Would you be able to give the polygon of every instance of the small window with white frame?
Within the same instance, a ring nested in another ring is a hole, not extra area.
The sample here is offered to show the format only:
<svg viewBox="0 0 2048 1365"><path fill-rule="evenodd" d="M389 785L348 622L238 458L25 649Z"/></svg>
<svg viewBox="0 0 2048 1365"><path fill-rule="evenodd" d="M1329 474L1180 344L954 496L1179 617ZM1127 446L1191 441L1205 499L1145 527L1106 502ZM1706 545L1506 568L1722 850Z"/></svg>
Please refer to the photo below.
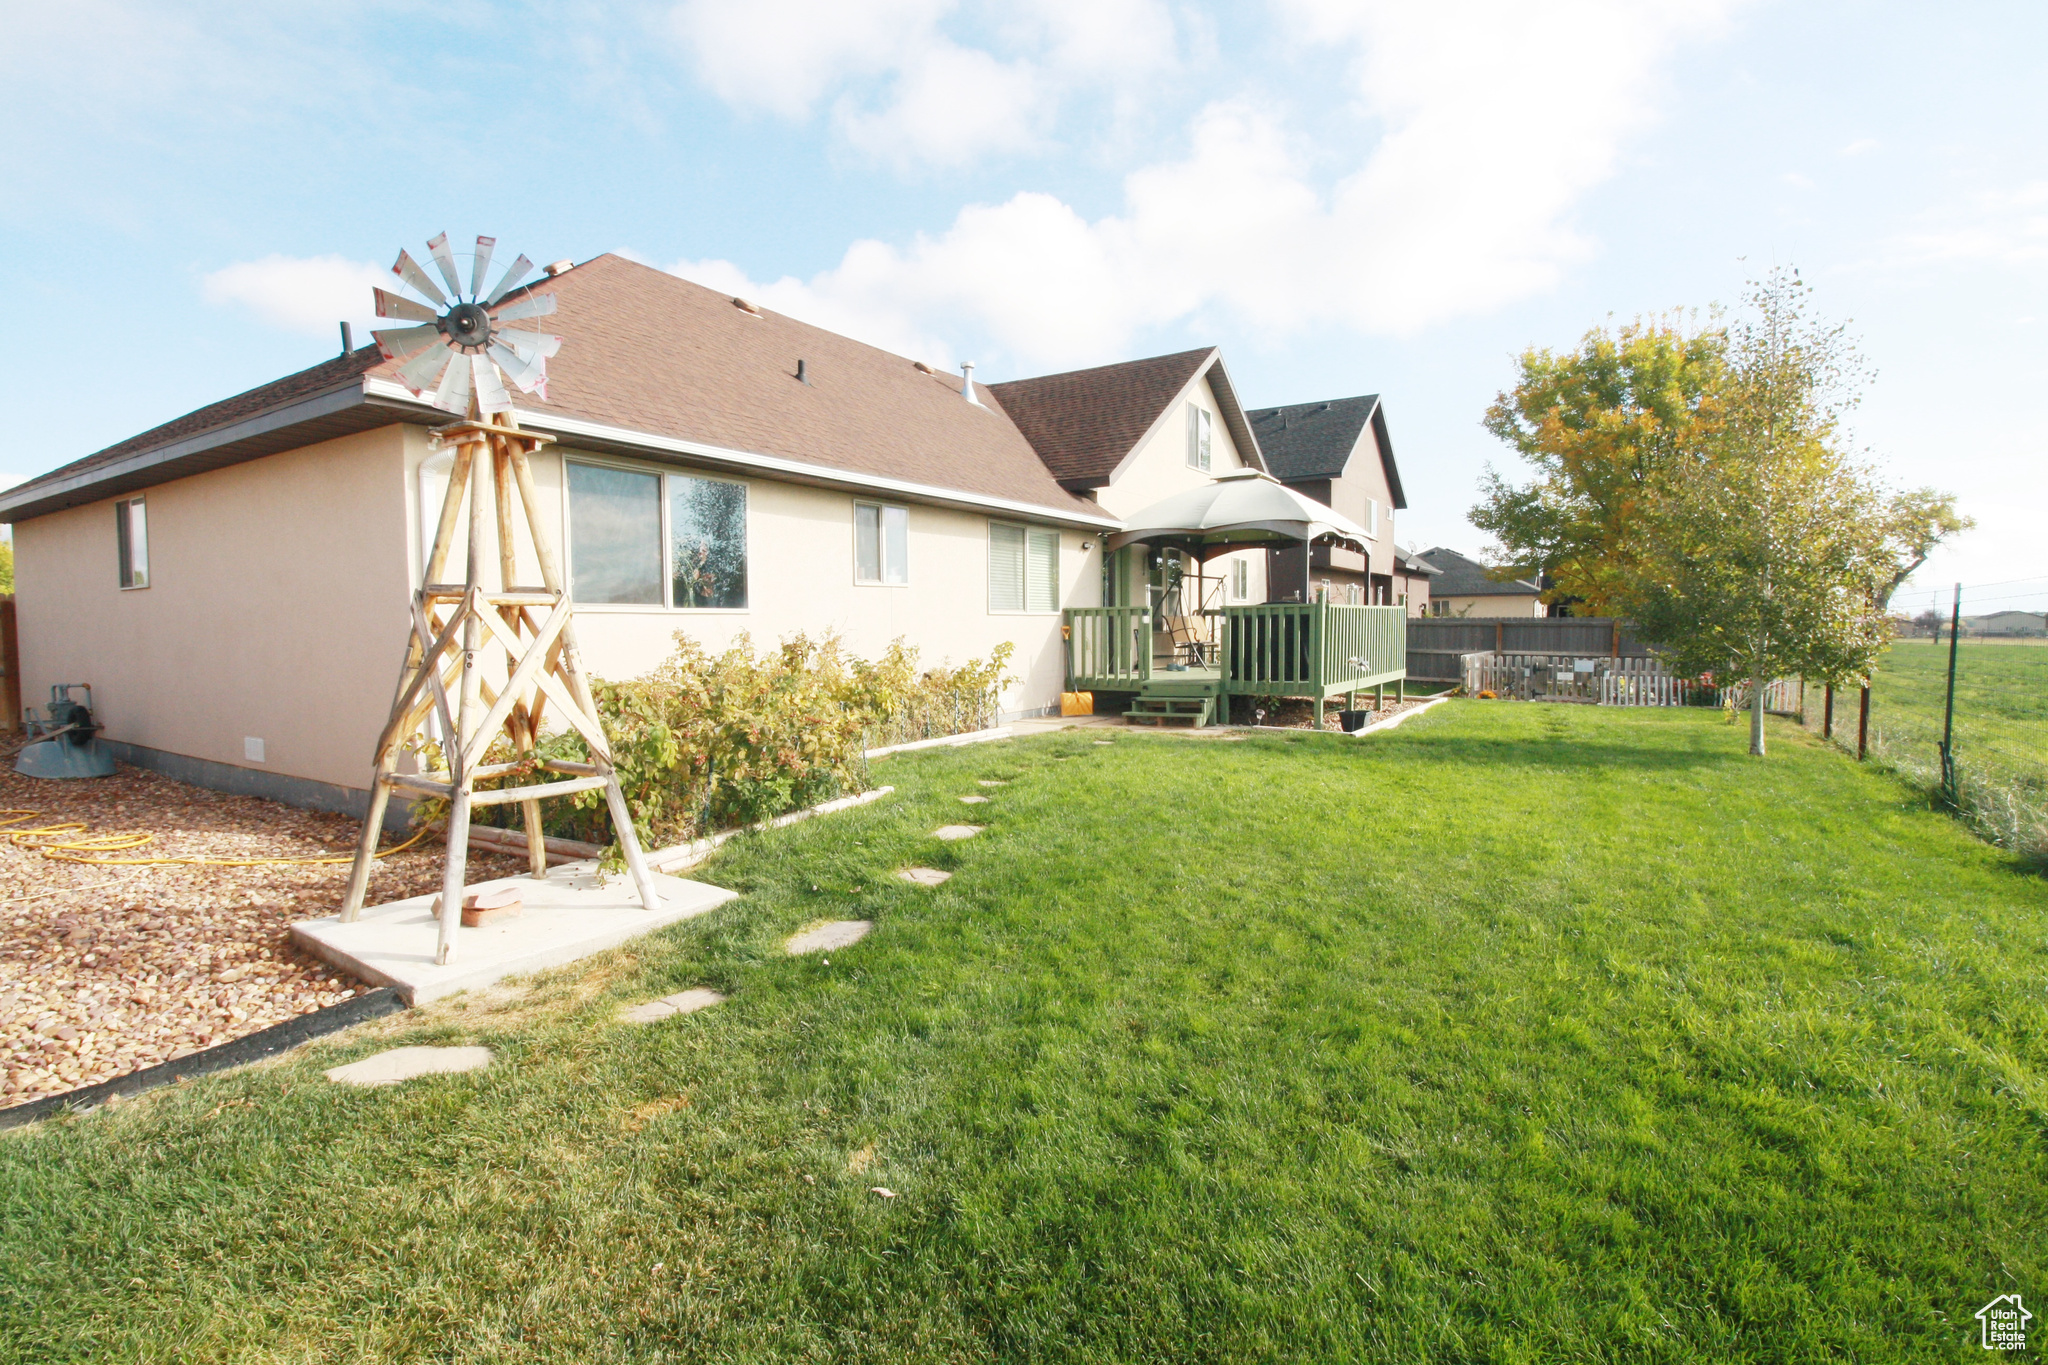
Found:
<svg viewBox="0 0 2048 1365"><path fill-rule="evenodd" d="M1198 404L1190 402L1188 406L1187 434L1188 439L1187 466L1206 472L1212 467L1213 419L1212 414Z"/></svg>
<svg viewBox="0 0 2048 1365"><path fill-rule="evenodd" d="M990 610L996 613L1052 613L1059 609L1059 531L1000 522L990 522L989 564Z"/></svg>
<svg viewBox="0 0 2048 1365"><path fill-rule="evenodd" d="M117 501L117 551L120 588L124 590L147 588L150 582L146 504L142 497Z"/></svg>
<svg viewBox="0 0 2048 1365"><path fill-rule="evenodd" d="M1242 602L1248 600L1250 595L1249 580L1249 562L1241 558L1233 561L1233 593L1236 600Z"/></svg>
<svg viewBox="0 0 2048 1365"><path fill-rule="evenodd" d="M1379 505L1376 498L1368 498L1368 514L1366 522L1366 528L1370 538L1377 539L1379 535Z"/></svg>
<svg viewBox="0 0 2048 1365"><path fill-rule="evenodd" d="M855 536L855 579L860 584L902 585L908 582L907 553L907 507L857 502L854 506Z"/></svg>

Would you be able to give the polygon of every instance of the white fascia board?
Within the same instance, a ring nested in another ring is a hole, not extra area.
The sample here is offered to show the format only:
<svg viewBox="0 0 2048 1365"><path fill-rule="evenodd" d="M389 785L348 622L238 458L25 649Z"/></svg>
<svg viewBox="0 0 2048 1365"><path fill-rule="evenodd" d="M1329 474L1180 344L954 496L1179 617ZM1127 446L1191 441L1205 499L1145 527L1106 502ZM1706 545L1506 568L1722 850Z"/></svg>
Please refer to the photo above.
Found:
<svg viewBox="0 0 2048 1365"><path fill-rule="evenodd" d="M781 475L931 502L976 508L1028 520L1052 521L1093 530L1118 530L1121 520L992 496L694 442L541 411L515 409L513 414L523 427L550 432L564 438L581 437L637 447L654 453L687 456L769 476ZM393 381L366 377L364 390L369 396L419 402L411 392Z"/></svg>

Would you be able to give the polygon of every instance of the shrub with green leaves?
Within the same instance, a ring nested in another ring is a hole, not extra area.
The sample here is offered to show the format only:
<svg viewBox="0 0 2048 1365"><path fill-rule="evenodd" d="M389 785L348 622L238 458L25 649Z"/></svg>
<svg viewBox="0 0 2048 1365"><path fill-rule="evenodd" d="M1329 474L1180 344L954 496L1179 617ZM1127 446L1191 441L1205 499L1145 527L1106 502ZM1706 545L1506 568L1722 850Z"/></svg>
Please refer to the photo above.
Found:
<svg viewBox="0 0 2048 1365"><path fill-rule="evenodd" d="M642 847L659 847L754 823L870 786L864 752L871 748L985 728L995 724L997 699L1014 646L1003 642L985 660L919 671L917 650L897 639L877 662L848 654L837 637L797 635L758 655L745 633L718 655L678 631L674 653L651 673L626 681L593 680L592 691ZM543 829L550 836L613 845L613 833L602 791L543 803ZM566 730L543 737L535 758L587 763L588 747L579 735ZM537 765L477 785L481 789L546 780ZM519 806L479 808L477 821L519 826ZM414 824L446 819L447 801L416 804ZM516 756L501 738L484 761L509 763ZM441 766L438 747L423 749L429 767Z"/></svg>

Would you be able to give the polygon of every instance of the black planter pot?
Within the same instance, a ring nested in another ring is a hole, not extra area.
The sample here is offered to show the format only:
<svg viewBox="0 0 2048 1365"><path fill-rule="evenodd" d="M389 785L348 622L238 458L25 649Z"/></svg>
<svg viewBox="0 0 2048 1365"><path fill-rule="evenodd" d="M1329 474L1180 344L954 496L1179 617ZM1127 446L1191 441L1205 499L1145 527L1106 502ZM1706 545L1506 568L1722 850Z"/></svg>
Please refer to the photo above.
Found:
<svg viewBox="0 0 2048 1365"><path fill-rule="evenodd" d="M1339 710L1340 728L1346 733L1355 733L1367 724L1372 711L1362 710Z"/></svg>

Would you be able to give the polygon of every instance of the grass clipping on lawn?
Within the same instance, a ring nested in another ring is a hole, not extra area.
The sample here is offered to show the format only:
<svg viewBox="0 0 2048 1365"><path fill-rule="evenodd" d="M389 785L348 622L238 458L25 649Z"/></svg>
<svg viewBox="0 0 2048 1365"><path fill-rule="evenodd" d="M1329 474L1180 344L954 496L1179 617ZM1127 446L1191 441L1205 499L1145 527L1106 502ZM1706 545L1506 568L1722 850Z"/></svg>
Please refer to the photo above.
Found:
<svg viewBox="0 0 2048 1365"><path fill-rule="evenodd" d="M734 842L698 875L747 892L718 912L506 992L381 1021L277 1063L159 1092L117 1110L0 1135L0 1339L53 1359L304 1360L1341 1360L1916 1361L1974 1351L1977 1307L2048 1281L2048 1047L2041 996L2048 887L1903 788L1774 722L1772 758L1758 763L1717 713L1454 702L1368 741L1269 733L1224 746L1088 731L890 758L891 801ZM493 1068L370 1092L327 1086L320 1070L405 1043L491 1046ZM730 995L720 1008L640 1027L612 1023L618 1008L695 985ZM878 926L859 946L793 959L780 946L803 923L855 917ZM981 837L949 845L930 838L978 790ZM922 864L955 874L940 888L906 886L892 873Z"/></svg>

